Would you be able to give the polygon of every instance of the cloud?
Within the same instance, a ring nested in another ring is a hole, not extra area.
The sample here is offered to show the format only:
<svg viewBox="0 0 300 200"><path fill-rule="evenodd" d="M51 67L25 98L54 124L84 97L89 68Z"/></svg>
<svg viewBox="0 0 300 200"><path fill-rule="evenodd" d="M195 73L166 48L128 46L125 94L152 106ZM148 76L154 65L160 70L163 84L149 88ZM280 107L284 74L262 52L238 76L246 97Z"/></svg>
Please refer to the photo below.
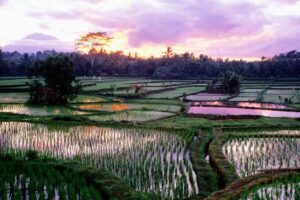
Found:
<svg viewBox="0 0 300 200"><path fill-rule="evenodd" d="M277 0L277 2L290 4L294 4L300 1L298 0Z"/></svg>
<svg viewBox="0 0 300 200"><path fill-rule="evenodd" d="M262 12L261 8L257 6L247 2L227 4L223 4L217 1L214 2L205 0L200 3L197 1L177 1L175 2L168 0L161 4L158 10L155 4L140 2L122 10L113 10L106 13L101 13L106 17L94 17L102 14L93 13L85 14L83 18L94 24L95 26L100 27L115 29L121 28L126 29L132 29L129 33L128 38L130 45L134 47L138 47L146 43L152 43L156 44L163 43L172 44L185 41L191 37L216 38L230 36L235 36L247 34L254 34L262 30L267 21Z"/></svg>
<svg viewBox="0 0 300 200"><path fill-rule="evenodd" d="M294 49L298 43L297 39L300 34L300 12L300 0L213 0L126 0L126 4L123 0L67 0L63 1L53 0L43 0L43 5L34 0L20 1L10 0L5 9L6 14L0 13L0 27L8 27L0 35L4 44L9 43L16 38L21 38L24 34L44 32L50 34L50 39L46 36L35 34L22 39L18 43L19 47L22 42L28 46L32 44L39 44L43 47L47 43L51 44L49 48L57 47L59 49L72 49L70 44L64 43L61 40L72 42L80 35L88 32L105 31L114 36L122 34L122 38L114 38L113 50L138 51L150 52L151 48L159 49L169 45L176 47L182 52L189 51L219 56L253 56L268 55L282 51L289 48ZM9 22L5 20L5 15L14 22L15 26L9 26ZM52 36L60 38L60 41ZM15 41L12 45L17 45Z"/></svg>
<svg viewBox="0 0 300 200"><path fill-rule="evenodd" d="M5 4L7 0L0 0L0 7Z"/></svg>
<svg viewBox="0 0 300 200"><path fill-rule="evenodd" d="M72 51L73 49L72 44L64 42L61 41L54 37L50 35L39 33L34 33L29 35L18 41L16 41L10 44L3 47L3 50L8 51L18 51L24 53L26 52L29 53L40 51L48 50L67 51Z"/></svg>

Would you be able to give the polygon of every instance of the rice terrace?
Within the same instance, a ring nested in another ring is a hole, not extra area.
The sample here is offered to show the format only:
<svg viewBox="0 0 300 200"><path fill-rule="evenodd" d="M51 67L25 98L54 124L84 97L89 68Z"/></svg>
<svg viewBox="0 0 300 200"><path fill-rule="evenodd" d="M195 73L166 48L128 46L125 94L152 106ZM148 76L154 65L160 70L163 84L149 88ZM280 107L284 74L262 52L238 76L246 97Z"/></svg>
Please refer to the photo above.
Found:
<svg viewBox="0 0 300 200"><path fill-rule="evenodd" d="M150 0L85 0L70 1L47 0L35 1L0 0L0 138L0 200L300 200L300 22L300 1L250 1L218 0L214 1Z"/></svg>

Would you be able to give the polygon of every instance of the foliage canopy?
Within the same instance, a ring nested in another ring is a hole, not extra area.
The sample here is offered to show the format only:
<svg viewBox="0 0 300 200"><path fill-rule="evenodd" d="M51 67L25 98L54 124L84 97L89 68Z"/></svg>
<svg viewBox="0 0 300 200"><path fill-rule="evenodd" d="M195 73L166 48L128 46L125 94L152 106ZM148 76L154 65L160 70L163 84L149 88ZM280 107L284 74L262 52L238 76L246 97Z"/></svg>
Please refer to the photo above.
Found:
<svg viewBox="0 0 300 200"><path fill-rule="evenodd" d="M80 89L80 86L75 78L73 61L67 56L58 55L58 56L48 57L46 60L36 63L35 67L31 68L28 73L28 77L32 80L30 84L30 97L29 102L36 104L63 104L67 103L75 98Z"/></svg>

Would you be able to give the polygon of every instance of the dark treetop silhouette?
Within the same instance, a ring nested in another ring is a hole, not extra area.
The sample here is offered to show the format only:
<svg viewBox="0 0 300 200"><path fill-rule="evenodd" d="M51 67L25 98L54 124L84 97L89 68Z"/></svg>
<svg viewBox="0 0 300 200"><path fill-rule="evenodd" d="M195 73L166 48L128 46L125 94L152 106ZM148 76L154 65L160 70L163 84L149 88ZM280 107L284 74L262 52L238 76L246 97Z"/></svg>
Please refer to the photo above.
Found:
<svg viewBox="0 0 300 200"><path fill-rule="evenodd" d="M232 61L225 59L213 59L204 55L197 56L187 53L179 55L172 53L171 48L160 58L149 58L145 59L124 55L120 52L114 52L108 53L104 51L93 53L93 62L91 62L91 54L69 53L63 53L68 56L73 60L75 73L78 76L137 76L157 78L176 79L176 78L185 79L194 78L192 79L219 77L226 71L231 71L240 76L247 78L300 78L300 52L295 51L291 51L285 54L280 54L268 59L264 58L259 61L248 62L241 60ZM45 60L48 56L55 56L60 54L54 51L45 51L29 55L16 52L0 52L0 76L24 76L27 69L37 61Z"/></svg>
<svg viewBox="0 0 300 200"><path fill-rule="evenodd" d="M74 69L74 65L72 61L69 57L62 55L58 55L60 56L49 57L45 60L40 62L36 62L35 66L31 68L28 72L28 76L31 80L30 87L30 98L29 102L36 104L64 104L75 98L80 88L78 82L75 78ZM44 84L41 82L44 81Z"/></svg>

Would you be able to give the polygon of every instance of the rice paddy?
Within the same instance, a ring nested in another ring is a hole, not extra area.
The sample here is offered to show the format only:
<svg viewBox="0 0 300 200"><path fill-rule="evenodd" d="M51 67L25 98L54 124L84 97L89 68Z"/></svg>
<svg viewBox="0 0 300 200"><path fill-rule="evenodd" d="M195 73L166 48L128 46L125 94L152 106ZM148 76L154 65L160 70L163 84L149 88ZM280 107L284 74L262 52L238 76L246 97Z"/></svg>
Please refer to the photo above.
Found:
<svg viewBox="0 0 300 200"><path fill-rule="evenodd" d="M261 172L264 170L274 169L291 168L300 168L300 142L299 133L298 131L296 136L294 133L289 134L285 134L289 137L275 137L271 135L264 137L250 137L243 138L236 137L227 141L222 147L222 151L229 161L235 168L237 172L240 177L244 177L256 174Z"/></svg>
<svg viewBox="0 0 300 200"><path fill-rule="evenodd" d="M177 88L173 90L162 92L156 94L148 95L147 98L167 98L169 99L183 97L181 96L188 95L194 93L200 92L204 90L204 87L200 86L193 86L189 87L185 87Z"/></svg>
<svg viewBox="0 0 300 200"><path fill-rule="evenodd" d="M1 86L12 85L22 85L27 84L25 83L29 81L29 79L25 78L2 78L4 79L0 79L0 84Z"/></svg>
<svg viewBox="0 0 300 200"><path fill-rule="evenodd" d="M0 103L25 103L29 98L29 97L28 93L0 93Z"/></svg>
<svg viewBox="0 0 300 200"><path fill-rule="evenodd" d="M113 114L99 115L88 116L89 119L95 121L105 121L130 122L143 122L161 119L164 118L174 116L174 113L165 112L155 111L146 111L132 110L134 111L129 111L121 112Z"/></svg>
<svg viewBox="0 0 300 200"><path fill-rule="evenodd" d="M239 94L205 93L205 81L187 80L156 80L136 78L117 78L81 77L80 82L84 87L78 97L66 105L48 106L35 106L26 104L29 95L21 90L15 91L11 86L21 88L26 79L14 80L0 80L0 85L5 93L0 93L0 117L4 122L0 122L0 157L7 154L19 159L25 155L27 150L37 150L41 158L54 159L59 162L79 162L86 167L94 167L104 173L109 173L121 179L120 182L137 193L154 195L155 199L203 199L219 188L219 184L223 186L223 175L218 169L218 163L214 166L206 152L214 138L214 133L237 127L237 132L230 132L231 137L219 146L219 153L227 164L234 166L230 171L238 178L249 178L263 174L270 170L300 169L300 130L284 130L289 128L298 129L300 112L297 112L299 97L296 83L281 83L258 81L245 81ZM101 190L95 189L90 182L75 174L65 174L60 171L51 170L29 169L37 173L7 169L6 172L0 162L0 199L20 199L24 199L23 191L28 191L27 199L60 199L96 199L103 199ZM240 199L297 199L299 194L299 180L293 181L278 179L247 190ZM281 127L282 130L274 131L270 128L249 133L239 132L240 128L261 127ZM136 96L135 85L140 85L144 88ZM284 102L286 98L292 98L292 104ZM109 181L105 183L109 188L114 181ZM12 188L19 188L20 192L13 191ZM236 116L227 119L228 114ZM24 180L26 180L28 187L24 187ZM119 192L127 191L123 187ZM197 144L206 141L202 146ZM71 177L77 180L72 181ZM22 114L26 116L12 114Z"/></svg>
<svg viewBox="0 0 300 200"><path fill-rule="evenodd" d="M102 104L78 104L72 105L73 108L77 108L81 110L94 111L99 111L114 112L121 111L138 109L141 110L153 110L171 112L179 112L181 109L182 108L178 105L158 104L142 104L122 103L104 103Z"/></svg>
<svg viewBox="0 0 300 200"><path fill-rule="evenodd" d="M85 95L78 95L75 99L70 102L73 103L94 103L107 101L107 99L97 96Z"/></svg>
<svg viewBox="0 0 300 200"><path fill-rule="evenodd" d="M14 104L0 104L0 112L7 113L20 114L25 115L36 116L40 116L59 115L82 115L87 113L79 111L69 109L65 107L61 106L42 106L34 105Z"/></svg>
<svg viewBox="0 0 300 200"><path fill-rule="evenodd" d="M13 199L18 200L24 199L25 200L33 199L31 200L42 199L55 199L90 200L99 200L103 199L101 193L97 189L89 185L86 180L81 177L77 174L68 170L58 170L51 166L40 163L38 164L24 164L20 165L20 163L8 163L5 161L0 163L0 199L5 200Z"/></svg>
<svg viewBox="0 0 300 200"><path fill-rule="evenodd" d="M292 177L288 177L274 180L272 183L268 183L263 185L255 186L248 191L244 192L244 193L240 199L241 200L263 200L267 199L278 200L296 200L300 199L300 177L298 176L294 176Z"/></svg>
<svg viewBox="0 0 300 200"><path fill-rule="evenodd" d="M187 197L197 194L199 189L197 184L196 177L190 158L189 144L192 139L192 135L181 135L150 130L144 131L136 129L120 129L89 127L50 127L28 123L8 122L3 122L0 126L0 146L2 150L16 155L21 154L27 150L35 150L40 152L47 156L62 159L73 159L89 165L113 171L117 175L122 178L130 185L140 191L151 192L155 192L162 197L181 199Z"/></svg>
<svg viewBox="0 0 300 200"><path fill-rule="evenodd" d="M208 101L213 100L211 101L220 100L224 100L230 98L230 95L224 94L218 94L204 93L200 93L198 94L187 96L186 100L187 98L187 100L196 101Z"/></svg>

